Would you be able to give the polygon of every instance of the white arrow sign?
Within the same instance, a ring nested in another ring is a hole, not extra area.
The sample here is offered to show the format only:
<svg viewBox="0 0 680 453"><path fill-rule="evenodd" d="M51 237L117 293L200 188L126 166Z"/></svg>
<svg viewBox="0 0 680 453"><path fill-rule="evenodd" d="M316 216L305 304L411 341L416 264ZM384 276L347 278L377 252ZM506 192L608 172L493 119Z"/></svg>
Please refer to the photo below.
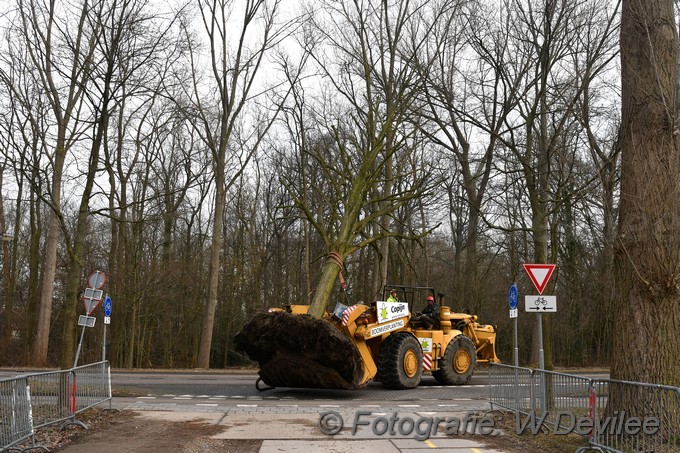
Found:
<svg viewBox="0 0 680 453"><path fill-rule="evenodd" d="M532 295L525 295L525 311L528 312L538 313L553 312L557 312L556 301L556 296L552 296Z"/></svg>

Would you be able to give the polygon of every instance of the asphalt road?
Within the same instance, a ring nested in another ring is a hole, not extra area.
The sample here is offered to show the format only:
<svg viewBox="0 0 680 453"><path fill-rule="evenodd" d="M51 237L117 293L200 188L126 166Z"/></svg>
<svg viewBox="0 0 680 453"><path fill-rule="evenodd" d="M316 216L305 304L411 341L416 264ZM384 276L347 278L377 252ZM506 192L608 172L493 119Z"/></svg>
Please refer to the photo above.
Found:
<svg viewBox="0 0 680 453"><path fill-rule="evenodd" d="M197 396L204 397L248 398L312 400L324 399L343 400L369 400L400 401L429 399L486 399L488 395L487 385L488 379L486 373L475 373L469 384L462 386L442 386L429 376L424 376L420 386L414 389L396 391L384 389L380 383L373 382L363 389L353 390L302 389L290 388L276 388L264 391L258 391L255 386L257 374L246 374L186 372L169 373L119 372L114 370L111 374L112 384L115 393L122 395L129 393L136 396L157 397Z"/></svg>

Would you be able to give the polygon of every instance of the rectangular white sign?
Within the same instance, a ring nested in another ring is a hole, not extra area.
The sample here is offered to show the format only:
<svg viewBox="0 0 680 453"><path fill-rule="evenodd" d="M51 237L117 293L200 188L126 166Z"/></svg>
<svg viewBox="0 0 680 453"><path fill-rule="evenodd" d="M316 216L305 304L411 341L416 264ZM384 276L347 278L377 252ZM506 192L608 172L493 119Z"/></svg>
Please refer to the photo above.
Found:
<svg viewBox="0 0 680 453"><path fill-rule="evenodd" d="M397 302L393 302L377 301L377 315L378 323L383 323L407 316L409 312L407 303Z"/></svg>
<svg viewBox="0 0 680 453"><path fill-rule="evenodd" d="M96 319L97 318L88 316L80 315L78 319L78 324L79 326L90 327L94 327L95 325Z"/></svg>
<svg viewBox="0 0 680 453"><path fill-rule="evenodd" d="M513 319L518 317L518 310L516 309L510 309L509 312L509 316L512 320Z"/></svg>
<svg viewBox="0 0 680 453"><path fill-rule="evenodd" d="M388 324L381 325L370 329L368 339L385 333L394 330L404 327L404 320L401 320Z"/></svg>
<svg viewBox="0 0 680 453"><path fill-rule="evenodd" d="M556 296L544 295L525 295L525 311L532 313L538 313L555 312L557 311L556 300Z"/></svg>
<svg viewBox="0 0 680 453"><path fill-rule="evenodd" d="M423 347L423 352L427 353L431 353L432 351L432 338L424 338L418 337L418 340L421 345L422 349Z"/></svg>

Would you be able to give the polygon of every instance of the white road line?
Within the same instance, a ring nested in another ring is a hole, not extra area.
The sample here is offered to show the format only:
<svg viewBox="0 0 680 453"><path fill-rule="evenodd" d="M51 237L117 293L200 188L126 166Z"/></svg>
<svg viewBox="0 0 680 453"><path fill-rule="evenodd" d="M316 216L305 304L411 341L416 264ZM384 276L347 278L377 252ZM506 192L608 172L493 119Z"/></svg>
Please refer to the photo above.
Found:
<svg viewBox="0 0 680 453"><path fill-rule="evenodd" d="M254 404L251 405L247 404L238 404L237 407L258 407L258 405Z"/></svg>

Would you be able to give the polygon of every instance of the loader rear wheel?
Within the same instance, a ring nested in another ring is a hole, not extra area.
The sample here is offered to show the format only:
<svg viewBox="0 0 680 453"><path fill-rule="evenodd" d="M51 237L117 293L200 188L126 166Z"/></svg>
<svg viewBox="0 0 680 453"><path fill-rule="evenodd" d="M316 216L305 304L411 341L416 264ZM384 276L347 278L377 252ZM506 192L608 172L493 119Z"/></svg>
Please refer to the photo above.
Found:
<svg viewBox="0 0 680 453"><path fill-rule="evenodd" d="M463 385L470 381L476 365L476 352L474 344L471 339L464 335L459 335L450 341L443 356L440 361L440 369L431 373L439 383L446 385Z"/></svg>
<svg viewBox="0 0 680 453"><path fill-rule="evenodd" d="M378 378L383 384L383 386L389 389L407 389L417 387L420 381L422 375L423 357L422 347L414 336L408 333L403 332L399 332L391 335L382 343L377 363L378 371Z"/></svg>

